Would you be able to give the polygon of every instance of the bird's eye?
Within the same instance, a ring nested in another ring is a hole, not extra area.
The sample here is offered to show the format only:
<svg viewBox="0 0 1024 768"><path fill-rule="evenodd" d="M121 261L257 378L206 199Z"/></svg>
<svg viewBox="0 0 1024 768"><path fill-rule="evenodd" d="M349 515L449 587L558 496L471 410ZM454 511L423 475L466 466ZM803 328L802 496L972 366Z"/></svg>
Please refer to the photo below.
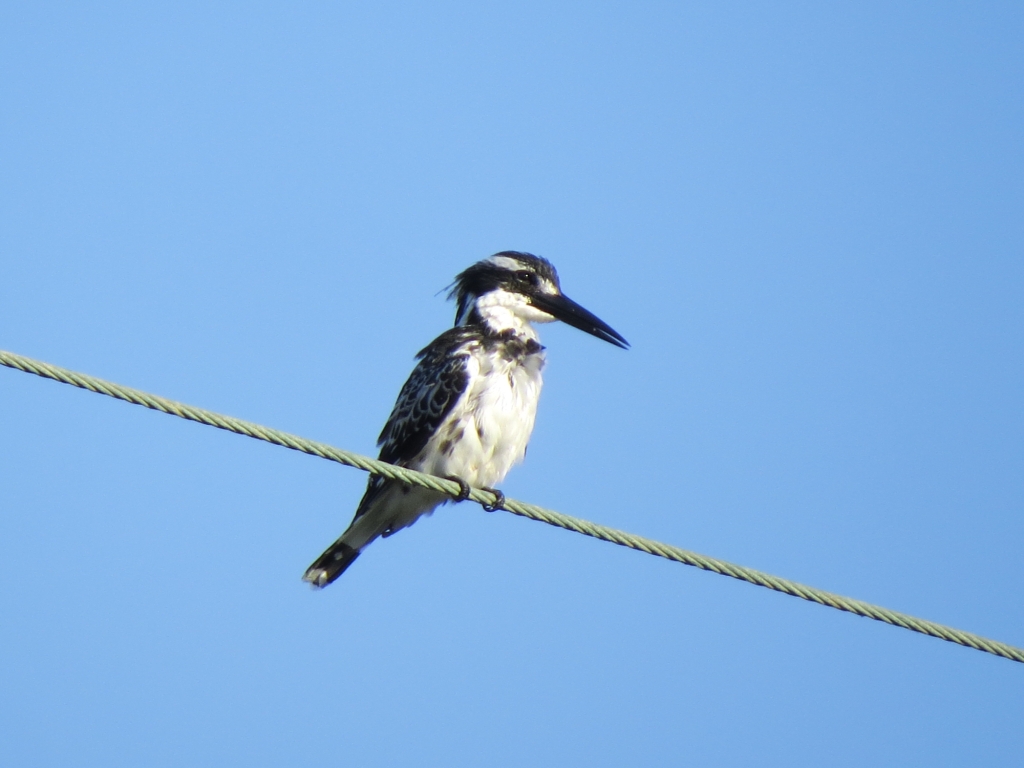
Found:
<svg viewBox="0 0 1024 768"><path fill-rule="evenodd" d="M523 270L517 273L517 278L522 282L536 286L538 283L538 278L536 274L532 272Z"/></svg>

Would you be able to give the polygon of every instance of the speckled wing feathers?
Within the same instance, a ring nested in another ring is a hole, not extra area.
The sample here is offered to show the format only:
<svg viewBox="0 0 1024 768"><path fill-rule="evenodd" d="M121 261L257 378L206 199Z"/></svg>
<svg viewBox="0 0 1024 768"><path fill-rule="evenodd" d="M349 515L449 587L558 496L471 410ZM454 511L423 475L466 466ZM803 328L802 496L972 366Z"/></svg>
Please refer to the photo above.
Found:
<svg viewBox="0 0 1024 768"><path fill-rule="evenodd" d="M426 446L430 438L443 422L465 391L468 384L467 354L458 354L458 348L480 339L480 332L466 327L456 327L442 334L417 355L419 362L401 390L392 412L378 440L381 461L403 465L417 456ZM388 482L379 476L373 476L356 513L357 518L366 512Z"/></svg>

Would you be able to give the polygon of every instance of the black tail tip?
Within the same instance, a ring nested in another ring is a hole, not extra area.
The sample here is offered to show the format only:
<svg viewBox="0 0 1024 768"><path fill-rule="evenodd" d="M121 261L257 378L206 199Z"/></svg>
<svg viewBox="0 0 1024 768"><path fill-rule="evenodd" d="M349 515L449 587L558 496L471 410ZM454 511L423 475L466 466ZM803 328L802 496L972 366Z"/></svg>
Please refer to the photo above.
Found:
<svg viewBox="0 0 1024 768"><path fill-rule="evenodd" d="M349 566L358 558L360 551L342 542L337 542L327 550L308 568L303 577L303 581L311 584L314 588L321 589L330 584L342 575Z"/></svg>

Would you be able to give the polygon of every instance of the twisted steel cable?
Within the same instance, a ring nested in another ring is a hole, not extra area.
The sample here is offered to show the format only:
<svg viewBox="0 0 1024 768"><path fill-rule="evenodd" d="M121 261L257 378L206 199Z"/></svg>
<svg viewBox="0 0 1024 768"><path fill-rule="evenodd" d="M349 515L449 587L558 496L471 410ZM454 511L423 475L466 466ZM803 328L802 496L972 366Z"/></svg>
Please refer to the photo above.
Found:
<svg viewBox="0 0 1024 768"><path fill-rule="evenodd" d="M506 498L502 508L513 514L770 589L792 596L903 628L1015 661L1024 663L1024 650L968 632L811 587L803 584L536 506ZM461 488L456 482L400 467L365 456L260 425L184 404L8 352L0 350L0 364L5 366L190 420L330 460L403 482L435 490L454 498L460 496ZM494 505L500 499L490 492L473 488L468 498L483 505Z"/></svg>

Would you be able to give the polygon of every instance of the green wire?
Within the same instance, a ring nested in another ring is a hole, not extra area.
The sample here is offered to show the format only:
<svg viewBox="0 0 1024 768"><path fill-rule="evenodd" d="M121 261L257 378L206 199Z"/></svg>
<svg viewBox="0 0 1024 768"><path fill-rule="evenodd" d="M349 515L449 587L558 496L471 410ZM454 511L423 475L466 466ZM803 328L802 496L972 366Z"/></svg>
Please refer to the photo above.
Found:
<svg viewBox="0 0 1024 768"><path fill-rule="evenodd" d="M789 595L948 641L1018 662L1024 662L1024 650L970 633L802 584L526 503L505 498L503 509L514 514L770 589ZM442 492L454 498L460 494L460 487L456 482L400 467L260 425L180 403L1 350L0 364L11 368L85 389L186 419L254 438L374 473L392 479ZM469 498L483 505L495 504L499 499L489 491L472 488Z"/></svg>

